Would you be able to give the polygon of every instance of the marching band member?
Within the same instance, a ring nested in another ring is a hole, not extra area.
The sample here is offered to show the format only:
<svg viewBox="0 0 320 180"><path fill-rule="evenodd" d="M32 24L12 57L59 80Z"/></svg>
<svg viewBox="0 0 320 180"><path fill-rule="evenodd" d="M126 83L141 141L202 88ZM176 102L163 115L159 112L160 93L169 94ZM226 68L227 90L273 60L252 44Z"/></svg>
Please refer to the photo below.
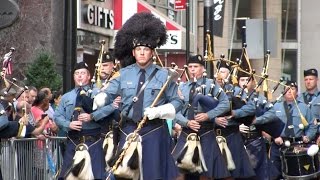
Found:
<svg viewBox="0 0 320 180"><path fill-rule="evenodd" d="M121 100L120 96L115 99L113 106L114 109L109 108L111 107L109 106L100 107L99 110L92 113L92 116L98 119L104 118L104 120L100 120L98 121L101 125L102 131L101 129L102 134L106 135L110 129L110 126L113 120L119 121L119 113L120 113L118 109L120 105ZM103 54L101 65L101 70L100 74L101 82L103 85L102 89L98 88L97 87L95 83L94 85L93 92L93 96L95 96L98 92L103 91L106 87L107 86L106 81L110 81L110 75L111 77L113 72L112 72L115 65L115 61L114 57L111 52L107 52ZM114 110L112 114L109 114L110 110L111 109L111 111Z"/></svg>
<svg viewBox="0 0 320 180"><path fill-rule="evenodd" d="M173 119L177 111L181 109L182 102L177 93L178 87L176 83L171 81L167 81L170 76L169 71L158 66L152 63L152 58L155 54L155 48L165 44L167 38L165 26L162 21L150 13L144 12L135 14L129 18L116 35L115 48L115 57L120 60L122 67L119 72L121 75L111 80L109 85L105 91L109 100L108 105L118 96L121 95L122 107L120 129L120 140L118 148L119 153L125 152L120 166L115 166L121 159L115 158L115 164L110 164L116 168L112 173L118 177L133 179L131 178L147 179L174 179L177 175L177 170L170 152L172 143L165 119ZM144 121L147 116L147 120L143 125L135 137L133 133L143 118ZM130 138L134 138L136 140L130 143ZM155 107L149 107L156 102ZM166 88L161 92L163 86ZM163 92L160 97L157 95ZM135 159L130 162L129 159ZM163 85L168 84L168 86Z"/></svg>
<svg viewBox="0 0 320 180"><path fill-rule="evenodd" d="M320 119L320 91L319 91L317 86L318 80L318 71L315 69L309 69L304 71L304 79L306 91L300 94L299 95L297 99L298 101L303 102L310 108L312 113L314 117L318 122ZM318 135L316 141L317 144L320 144L320 138L319 134L320 132L320 131L319 127L317 133Z"/></svg>
<svg viewBox="0 0 320 180"><path fill-rule="evenodd" d="M255 173L250 163L248 155L245 150L243 141L239 129L240 122L236 120L240 118L247 120L246 121L250 122L250 118L246 118L246 117L255 115L255 107L253 101L248 101L248 103L239 109L231 110L231 115L222 116L216 118L215 122L217 125L215 128L216 134L219 139L222 139L217 143L226 144L226 148L222 149L225 150L228 148L231 154L226 156L227 160L227 166L233 178L250 178L255 176ZM240 92L239 87L237 89L230 84L229 85L233 91L229 93L229 101L233 101L235 96ZM228 73L225 77L231 77ZM224 66L220 66L220 68ZM229 103L232 104L232 102Z"/></svg>
<svg viewBox="0 0 320 180"><path fill-rule="evenodd" d="M232 85L230 80L231 78L231 68L230 64L225 61L221 60L217 65L218 73L216 79L217 81L220 85L225 91L229 97L229 98L234 95L236 95L239 93L240 89L238 86L234 86Z"/></svg>
<svg viewBox="0 0 320 180"><path fill-rule="evenodd" d="M246 150L249 155L250 161L253 168L256 174L256 179L263 180L269 180L268 162L267 151L265 141L263 137L262 138L263 125L270 127L274 133L269 134L279 133L278 125L281 121L276 117L275 112L272 106L269 107L270 104L267 102L266 98L257 92L255 92L251 98L254 103L256 108L256 116L251 124L243 125L245 124L240 124L240 132L242 133L244 140L244 145L246 146ZM250 78L248 74L239 72L238 76L239 80L238 80L240 88L247 87L248 92L244 94L250 94L254 91L256 91L255 87L255 82L253 78ZM275 123L271 124L272 121L276 121L280 121Z"/></svg>
<svg viewBox="0 0 320 180"><path fill-rule="evenodd" d="M118 123L120 119L120 112L119 108L120 106L121 98L122 97L118 96L111 105L99 107L96 108L99 110L92 112L92 116L96 119L102 119L97 122L101 125L101 136L103 139L103 147L105 155L106 167L107 171L109 169L108 162L115 154L115 147L117 147L119 139L118 137L119 135L118 128ZM98 93L106 89L110 80L114 74L115 62L114 56L113 56L112 52L103 53L102 60L100 65L101 70L99 75L102 84L102 88L98 88L96 82L93 86L93 91L92 95L98 99L100 99Z"/></svg>
<svg viewBox="0 0 320 180"><path fill-rule="evenodd" d="M284 142L286 141L290 142L286 145L293 143L301 142L305 143L309 143L314 137L316 132L316 126L314 123L314 119L310 109L303 103L294 99L297 97L298 85L294 82L289 81L285 84L287 85L283 101L277 102L274 106L276 113L277 117L281 119L281 120L285 125L280 136L275 138L273 143L271 144L271 148L270 159L275 168L278 170L279 174L271 174L277 177L274 178L281 178L281 168L280 153L279 149ZM303 120L303 116L307 120L308 126L306 127L302 124Z"/></svg>
<svg viewBox="0 0 320 180"><path fill-rule="evenodd" d="M62 96L61 101L56 110L54 115L54 119L56 123L63 131L67 132L68 141L67 141L64 159L59 179L64 179L70 177L76 177L86 179L103 179L105 176L105 162L103 156L102 141L100 137L101 126L96 121L101 119L93 119L91 114L83 112L83 110L76 110L77 99L80 95L81 91L89 89L90 73L87 64L82 61L75 66L74 74L75 88ZM84 154L84 161L74 161L77 155L78 150L82 150L87 152L90 154ZM92 104L91 107L87 107L92 109ZM85 178L80 176L85 176Z"/></svg>
<svg viewBox="0 0 320 180"><path fill-rule="evenodd" d="M214 131L214 118L230 110L229 103L227 95L222 90L219 85L212 81L213 80L201 76L205 70L204 65L204 61L201 55L190 56L188 63L188 71L191 76L189 81L180 85L180 87L185 105L183 109L177 113L175 121L183 127L182 131L178 139L176 146L173 151L173 155L177 161L176 163L180 169L185 170L185 179L195 179L196 177L201 179L222 178L226 178L231 176L227 169L226 165L223 158L217 143ZM214 109L209 108L209 112L202 111L196 102L196 107L193 107L193 101L196 101L195 96L198 96L194 89L202 87L205 81L205 86L204 93L207 95L211 92L211 97L206 96L214 102L213 98L217 98L218 104ZM194 134L200 139L200 143L198 143L198 149L194 150L199 152L194 152L189 155L188 150L192 148L192 144L189 144L189 137ZM189 161L200 152L201 157L195 162L185 162L189 156ZM219 97L212 97L218 93ZM202 160L202 164L197 162ZM198 163L201 167L196 167ZM205 166L207 168L202 168L201 166ZM192 82L194 78L196 82ZM219 90L221 91L219 95Z"/></svg>

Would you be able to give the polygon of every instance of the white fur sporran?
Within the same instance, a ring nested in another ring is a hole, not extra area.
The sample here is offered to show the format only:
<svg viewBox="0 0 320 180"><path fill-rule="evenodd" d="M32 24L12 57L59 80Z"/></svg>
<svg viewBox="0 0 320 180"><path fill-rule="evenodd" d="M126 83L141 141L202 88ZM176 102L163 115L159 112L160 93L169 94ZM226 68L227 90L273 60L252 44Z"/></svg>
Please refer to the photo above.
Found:
<svg viewBox="0 0 320 180"><path fill-rule="evenodd" d="M186 139L186 143L180 152L178 158L176 162L177 166L184 171L187 171L191 173L195 173L196 172L201 173L207 171L207 169L203 154L199 136L195 133L190 133L187 137Z"/></svg>
<svg viewBox="0 0 320 180"><path fill-rule="evenodd" d="M114 132L110 131L106 134L104 141L103 142L103 149L105 153L106 170L108 171L110 168L109 164L108 166L108 161L112 158L114 154L113 155L114 146L115 148L113 141L113 133Z"/></svg>
<svg viewBox="0 0 320 180"><path fill-rule="evenodd" d="M83 143L81 143L77 145L75 150L76 150L75 154L73 158L73 163L69 173L66 177L66 180L83 180L94 179L94 176L92 170L91 159L88 150L89 149L87 145Z"/></svg>
<svg viewBox="0 0 320 180"><path fill-rule="evenodd" d="M235 165L234 161L233 160L232 155L228 147L226 139L222 136L217 136L216 139L217 142L221 152L226 161L227 165L227 169L230 171L234 170L236 168Z"/></svg>
<svg viewBox="0 0 320 180"><path fill-rule="evenodd" d="M137 135L129 145L129 146L126 151L122 161L114 172L115 176L129 179L138 180L143 180L142 171L142 143L141 145L142 140L141 136L137 134ZM131 134L127 135L125 145L124 143L123 149L125 149L128 145L128 140L132 138L133 134L134 133L129 133Z"/></svg>

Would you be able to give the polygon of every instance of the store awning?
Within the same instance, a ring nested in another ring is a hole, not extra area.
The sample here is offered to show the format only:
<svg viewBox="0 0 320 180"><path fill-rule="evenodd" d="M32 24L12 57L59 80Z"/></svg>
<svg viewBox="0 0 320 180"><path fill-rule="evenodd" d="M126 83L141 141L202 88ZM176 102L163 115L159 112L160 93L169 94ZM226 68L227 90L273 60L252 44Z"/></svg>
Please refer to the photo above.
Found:
<svg viewBox="0 0 320 180"><path fill-rule="evenodd" d="M160 49L180 51L186 49L185 43L186 41L186 29L160 12L156 9L144 1L138 0L114 0L114 14L115 24L114 28L115 30L119 30L126 21L128 19L134 14L138 12L150 12L163 21L167 28L168 39L166 44L164 46L160 47ZM194 35L190 33L190 47L193 47L194 39Z"/></svg>

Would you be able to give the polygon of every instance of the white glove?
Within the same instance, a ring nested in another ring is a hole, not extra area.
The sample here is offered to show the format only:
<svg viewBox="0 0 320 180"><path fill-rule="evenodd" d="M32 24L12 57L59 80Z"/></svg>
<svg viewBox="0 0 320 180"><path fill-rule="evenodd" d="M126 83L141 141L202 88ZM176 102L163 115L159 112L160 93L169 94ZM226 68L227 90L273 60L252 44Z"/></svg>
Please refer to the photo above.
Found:
<svg viewBox="0 0 320 180"><path fill-rule="evenodd" d="M94 98L93 105L93 110L95 110L104 106L106 102L107 94L103 92L98 93Z"/></svg>
<svg viewBox="0 0 320 180"><path fill-rule="evenodd" d="M242 133L248 133L249 131L249 127L243 124L242 123L239 127L239 131Z"/></svg>
<svg viewBox="0 0 320 180"><path fill-rule="evenodd" d="M149 108L151 107L145 108L144 115L147 116L149 120L152 120L157 118L164 119L174 119L175 117L176 112L174 106L170 103L168 103L157 107Z"/></svg>

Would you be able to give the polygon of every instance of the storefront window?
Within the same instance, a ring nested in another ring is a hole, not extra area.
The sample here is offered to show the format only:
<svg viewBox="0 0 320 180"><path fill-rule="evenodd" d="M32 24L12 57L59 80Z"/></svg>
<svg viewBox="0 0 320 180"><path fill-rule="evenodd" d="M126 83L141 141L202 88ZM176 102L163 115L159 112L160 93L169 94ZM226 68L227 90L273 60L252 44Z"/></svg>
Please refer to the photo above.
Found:
<svg viewBox="0 0 320 180"><path fill-rule="evenodd" d="M297 0L282 0L282 28L281 26L282 40L283 42L292 41L296 41L297 39Z"/></svg>

